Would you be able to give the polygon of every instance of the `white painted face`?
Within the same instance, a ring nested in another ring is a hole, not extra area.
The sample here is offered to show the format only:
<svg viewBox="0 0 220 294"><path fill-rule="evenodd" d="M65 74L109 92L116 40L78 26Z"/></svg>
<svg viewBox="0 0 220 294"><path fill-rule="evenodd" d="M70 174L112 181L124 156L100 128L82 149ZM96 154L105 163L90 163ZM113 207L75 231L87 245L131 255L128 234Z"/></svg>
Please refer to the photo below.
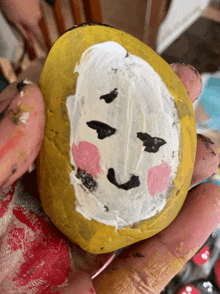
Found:
<svg viewBox="0 0 220 294"><path fill-rule="evenodd" d="M118 43L112 42L106 42L89 47L82 55L81 59L75 70L78 74L75 94L68 97L66 103L71 126L70 143L70 159L74 169L70 174L70 181L74 188L76 197L76 211L82 214L87 219L94 219L99 222L117 227L127 226L151 217L163 209L170 194L179 162L178 157L179 149L180 127L177 110L174 102L174 98L168 90L161 78L147 62L136 56L132 55Z"/></svg>

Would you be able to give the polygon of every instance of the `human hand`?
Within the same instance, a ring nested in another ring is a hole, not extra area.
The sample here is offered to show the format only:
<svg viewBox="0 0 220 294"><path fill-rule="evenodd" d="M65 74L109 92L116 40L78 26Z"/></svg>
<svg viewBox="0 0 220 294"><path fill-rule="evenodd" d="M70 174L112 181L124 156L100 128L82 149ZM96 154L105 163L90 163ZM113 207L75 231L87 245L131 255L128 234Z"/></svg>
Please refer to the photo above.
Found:
<svg viewBox="0 0 220 294"><path fill-rule="evenodd" d="M42 95L37 86L25 81L25 83L14 83L8 86L0 95L0 131L1 135L0 140L0 191L3 190L24 174L36 158L40 148L43 137L45 120L44 107L44 103Z"/></svg>
<svg viewBox="0 0 220 294"><path fill-rule="evenodd" d="M115 294L142 293L159 293L167 284L180 270L183 266L198 250L203 244L220 221L220 208L219 206L220 188L213 184L207 183L203 183L190 190L183 206L180 212L174 221L165 229L161 232L147 240L142 241L132 245L123 250L105 270L92 280L91 278L94 274L94 268L90 267L83 271L79 267L77 272L71 272L69 276L69 285L64 290L59 289L60 293L78 294L79 293ZM219 161L218 149L207 137L198 135L197 150L193 176L191 183L191 187L212 175L218 167ZM192 102L196 100L202 88L201 78L197 72L193 67L177 64L170 65L183 83L187 91ZM98 256L99 260L107 260L107 255L103 254Z"/></svg>
<svg viewBox="0 0 220 294"><path fill-rule="evenodd" d="M39 22L42 16L40 8L40 0L27 0L29 1L21 0L2 0L2 12L6 15L7 19L13 23L21 32L28 41L33 45L35 40L36 39L44 51L46 49L43 38L42 33L39 26Z"/></svg>

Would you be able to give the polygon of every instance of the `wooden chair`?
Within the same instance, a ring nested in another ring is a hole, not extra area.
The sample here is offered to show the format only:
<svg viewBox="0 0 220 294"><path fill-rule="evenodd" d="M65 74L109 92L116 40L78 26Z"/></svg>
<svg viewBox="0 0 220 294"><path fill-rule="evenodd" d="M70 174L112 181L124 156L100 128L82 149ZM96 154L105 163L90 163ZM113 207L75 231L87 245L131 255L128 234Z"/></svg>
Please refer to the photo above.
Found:
<svg viewBox="0 0 220 294"><path fill-rule="evenodd" d="M171 5L172 0L147 0L147 7L145 21L145 25L143 39L142 41L145 43L154 50L156 51L156 47L157 39L158 32L161 25L165 19Z"/></svg>

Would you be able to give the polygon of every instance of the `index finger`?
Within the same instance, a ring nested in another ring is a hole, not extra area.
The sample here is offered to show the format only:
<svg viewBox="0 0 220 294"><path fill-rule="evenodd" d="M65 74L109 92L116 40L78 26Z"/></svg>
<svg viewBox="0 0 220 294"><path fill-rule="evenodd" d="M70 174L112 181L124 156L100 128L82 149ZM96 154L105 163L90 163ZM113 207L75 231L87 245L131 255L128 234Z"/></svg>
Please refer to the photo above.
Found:
<svg viewBox="0 0 220 294"><path fill-rule="evenodd" d="M206 183L198 186L189 192L189 195L176 219L164 230L151 238L132 245L121 253L109 266L106 271L102 273L96 278L93 281L97 294L114 294L118 293L123 294L132 293L136 294L143 293L159 293L176 274L182 267L199 249L218 224L220 220L220 188L214 184Z"/></svg>
<svg viewBox="0 0 220 294"><path fill-rule="evenodd" d="M45 120L44 109L44 103L42 95L40 91L36 85L31 85L26 83L14 83L7 87L0 95L0 131L1 135L0 140L0 172L1 176L0 181L0 190L4 189L24 174L36 157L39 151L43 137Z"/></svg>
<svg viewBox="0 0 220 294"><path fill-rule="evenodd" d="M38 23L34 25L29 26L31 27L29 29L28 27L29 36L32 37L32 34L34 36L40 46L43 51L47 51L46 43L39 25L39 23Z"/></svg>

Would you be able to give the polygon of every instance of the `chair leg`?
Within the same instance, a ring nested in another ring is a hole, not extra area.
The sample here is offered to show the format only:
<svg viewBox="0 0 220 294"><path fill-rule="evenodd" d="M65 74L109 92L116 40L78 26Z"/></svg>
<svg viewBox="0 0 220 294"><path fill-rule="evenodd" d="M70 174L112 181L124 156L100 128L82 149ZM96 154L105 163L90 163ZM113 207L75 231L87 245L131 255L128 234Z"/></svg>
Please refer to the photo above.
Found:
<svg viewBox="0 0 220 294"><path fill-rule="evenodd" d="M101 13L100 8L100 1L98 0L83 0L84 9L86 18L86 22L96 22L101 23L102 21Z"/></svg>
<svg viewBox="0 0 220 294"><path fill-rule="evenodd" d="M46 46L48 50L49 51L52 45L52 44L49 33L47 25L45 18L45 14L42 5L41 7L42 17L39 24L43 37L44 37Z"/></svg>
<svg viewBox="0 0 220 294"><path fill-rule="evenodd" d="M25 47L25 49L27 53L30 60L34 60L36 57L35 49L31 44L26 42Z"/></svg>
<svg viewBox="0 0 220 294"><path fill-rule="evenodd" d="M70 4L74 20L75 25L78 25L82 23L82 20L80 10L79 0L70 0Z"/></svg>
<svg viewBox="0 0 220 294"><path fill-rule="evenodd" d="M55 3L54 7L53 5L53 10L54 16L56 20L57 27L58 29L59 35L61 35L66 31L65 29L65 25L63 16L62 11L61 0L56 0Z"/></svg>

